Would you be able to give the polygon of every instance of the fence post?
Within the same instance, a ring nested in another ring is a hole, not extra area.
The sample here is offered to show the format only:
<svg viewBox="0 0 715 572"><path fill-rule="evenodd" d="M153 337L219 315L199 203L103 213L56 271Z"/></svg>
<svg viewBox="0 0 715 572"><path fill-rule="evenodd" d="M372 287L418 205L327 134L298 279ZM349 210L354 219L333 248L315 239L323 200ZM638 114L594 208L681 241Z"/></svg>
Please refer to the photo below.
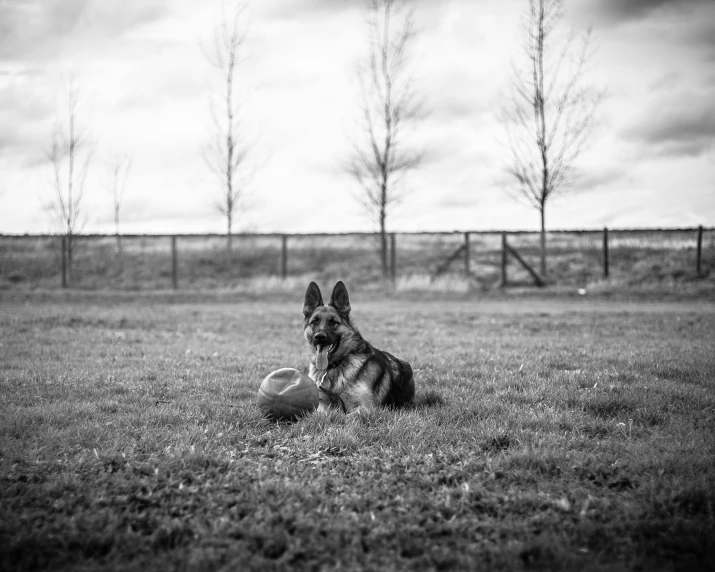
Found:
<svg viewBox="0 0 715 572"><path fill-rule="evenodd" d="M282 244L281 251L281 272L282 278L284 281L287 277L287 242L288 236L284 234L281 237Z"/></svg>
<svg viewBox="0 0 715 572"><path fill-rule="evenodd" d="M177 237L172 235L171 239L172 261L172 281L173 289L178 289L178 264L177 241Z"/></svg>
<svg viewBox="0 0 715 572"><path fill-rule="evenodd" d="M609 275L609 251L608 228L604 226L603 237L603 268L604 278L608 279Z"/></svg>
<svg viewBox="0 0 715 572"><path fill-rule="evenodd" d="M697 242L697 258L696 262L697 276L698 278L702 277L702 248L703 230L703 226L699 225L698 229Z"/></svg>
<svg viewBox="0 0 715 572"><path fill-rule="evenodd" d="M391 280L394 286L396 283L396 235L393 231L390 236L390 270Z"/></svg>
<svg viewBox="0 0 715 572"><path fill-rule="evenodd" d="M464 266L465 278L469 278L470 274L470 236L469 232L464 232L465 246L465 251Z"/></svg>
<svg viewBox="0 0 715 572"><path fill-rule="evenodd" d="M67 288L68 283L67 278L67 243L66 236L63 235L61 238L61 278L62 288Z"/></svg>
<svg viewBox="0 0 715 572"><path fill-rule="evenodd" d="M507 284L507 233L502 231L502 244L501 267L501 286L506 288Z"/></svg>

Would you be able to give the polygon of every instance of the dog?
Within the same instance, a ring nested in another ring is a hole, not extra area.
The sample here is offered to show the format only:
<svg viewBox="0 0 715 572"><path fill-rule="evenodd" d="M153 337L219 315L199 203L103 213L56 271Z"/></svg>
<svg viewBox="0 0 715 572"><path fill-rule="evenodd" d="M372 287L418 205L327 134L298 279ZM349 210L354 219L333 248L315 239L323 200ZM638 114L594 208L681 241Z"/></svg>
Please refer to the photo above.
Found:
<svg viewBox="0 0 715 572"><path fill-rule="evenodd" d="M394 356L387 352L376 349L363 338L351 321L351 309L348 292L343 282L339 280L334 287L328 306L324 305L320 290L315 282L311 282L306 291L303 307L304 323L304 334L310 353L310 362L307 374L318 384L320 400L318 411L326 412L333 409L339 409L346 413L371 410L381 406L397 408L409 405L414 397L415 387L412 368L409 363Z"/></svg>

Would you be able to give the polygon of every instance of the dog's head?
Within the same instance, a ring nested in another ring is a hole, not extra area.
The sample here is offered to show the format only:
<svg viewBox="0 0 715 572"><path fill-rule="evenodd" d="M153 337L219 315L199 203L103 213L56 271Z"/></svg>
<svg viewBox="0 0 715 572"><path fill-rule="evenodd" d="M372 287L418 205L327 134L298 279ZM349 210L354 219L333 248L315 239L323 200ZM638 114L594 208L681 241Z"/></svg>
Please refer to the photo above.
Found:
<svg viewBox="0 0 715 572"><path fill-rule="evenodd" d="M330 301L326 307L323 302L319 287L312 281L306 292L303 306L304 322L304 334L314 356L316 369L327 370L329 360L339 351L342 338L351 331L350 316L351 309L347 290L343 282L339 281L334 287Z"/></svg>

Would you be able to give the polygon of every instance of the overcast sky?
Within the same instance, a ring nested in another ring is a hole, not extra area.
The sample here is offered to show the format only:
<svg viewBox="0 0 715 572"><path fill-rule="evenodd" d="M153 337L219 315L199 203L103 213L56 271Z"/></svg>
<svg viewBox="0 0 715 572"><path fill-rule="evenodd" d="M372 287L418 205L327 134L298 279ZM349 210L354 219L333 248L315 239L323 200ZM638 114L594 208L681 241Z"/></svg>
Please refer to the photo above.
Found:
<svg viewBox="0 0 715 572"><path fill-rule="evenodd" d="M210 35L216 11L212 3L189 0L0 0L0 234L56 231L44 207L52 197L51 168L45 157L53 127L66 107L66 83L71 76L81 88L80 123L88 128L96 147L85 193L86 232L113 232L113 218L107 161L112 153L131 153L134 158L121 219L125 233L222 232L226 223L213 207L220 192L200 153L210 133L209 95L216 88L215 77L199 46ZM592 22L598 46L588 78L596 85L607 86L608 96L600 109L592 144L580 162L582 174L572 194L554 202L547 208L547 225L552 228L715 225L715 2L711 0L567 0L565 27L582 31ZM238 221L238 230L290 232L372 230L374 226L355 200L354 182L340 170L347 156L358 110L355 64L367 51L363 0L254 0L239 78L246 132L253 140L254 175ZM412 45L415 85L429 113L420 126L418 141L428 144L428 160L410 181L406 200L389 216L388 230L538 229L538 212L513 200L499 185L505 156L496 113L510 75L510 61L519 55L519 21L527 0L413 0L419 34Z"/></svg>

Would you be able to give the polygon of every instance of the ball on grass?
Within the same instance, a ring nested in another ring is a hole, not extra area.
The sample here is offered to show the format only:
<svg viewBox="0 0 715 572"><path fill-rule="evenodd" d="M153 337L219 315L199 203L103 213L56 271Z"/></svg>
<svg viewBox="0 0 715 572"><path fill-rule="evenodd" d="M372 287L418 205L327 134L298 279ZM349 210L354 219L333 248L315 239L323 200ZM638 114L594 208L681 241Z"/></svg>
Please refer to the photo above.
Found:
<svg viewBox="0 0 715 572"><path fill-rule="evenodd" d="M293 368L282 368L271 373L263 380L258 390L257 403L262 412L270 419L281 420L294 420L301 416L311 413L319 406L319 391L314 381L308 376Z"/></svg>

